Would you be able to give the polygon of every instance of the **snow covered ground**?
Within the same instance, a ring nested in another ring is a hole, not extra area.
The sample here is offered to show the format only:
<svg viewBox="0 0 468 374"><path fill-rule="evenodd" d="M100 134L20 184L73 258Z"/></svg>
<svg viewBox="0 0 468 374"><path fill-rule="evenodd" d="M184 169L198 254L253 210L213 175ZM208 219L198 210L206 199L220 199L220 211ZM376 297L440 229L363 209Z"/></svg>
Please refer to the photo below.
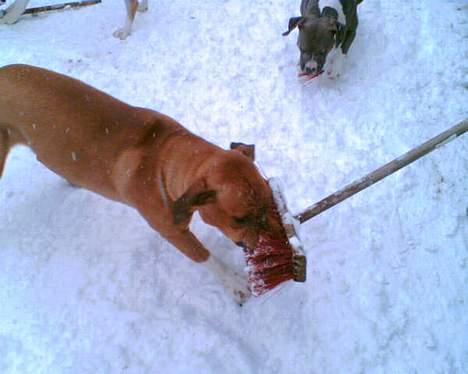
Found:
<svg viewBox="0 0 468 374"><path fill-rule="evenodd" d="M238 308L213 275L185 258L156 234L134 210L86 191L72 188L37 161L30 150L18 146L11 154L0 184L0 373L426 373L468 373L468 134L302 226L301 232L310 265L306 284L290 284ZM297 15L300 1L200 0L195 2L163 0L151 1L149 13L137 15L134 32L125 42L111 37L124 18L124 1L111 1L84 9L43 15L0 28L0 65L28 62L73 76L132 104L149 107L170 115L196 133L225 148L232 140L257 144L257 160L267 175L282 178L292 211L298 211L468 116L468 5L466 0L364 1L360 8L360 29L348 57L343 78L335 82L321 77L305 85L296 78L296 33L283 39L289 17ZM232 266L242 267L242 253L218 232L195 220L194 228L205 244ZM53 1L36 0L30 6L46 4Z"/></svg>

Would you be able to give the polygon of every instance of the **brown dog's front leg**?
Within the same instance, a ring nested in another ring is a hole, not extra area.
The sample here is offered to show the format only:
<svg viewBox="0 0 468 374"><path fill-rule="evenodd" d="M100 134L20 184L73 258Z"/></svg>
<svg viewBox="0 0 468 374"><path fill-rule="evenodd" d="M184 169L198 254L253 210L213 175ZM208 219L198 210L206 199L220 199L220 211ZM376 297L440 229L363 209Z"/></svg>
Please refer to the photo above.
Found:
<svg viewBox="0 0 468 374"><path fill-rule="evenodd" d="M207 261L210 256L210 252L204 247L188 228L187 228L180 231L176 231L168 233L161 232L162 235L178 249L182 252L188 257L194 261L199 263Z"/></svg>
<svg viewBox="0 0 468 374"><path fill-rule="evenodd" d="M159 209L149 209L147 205L143 205L139 210L151 226L179 250L194 261L201 264L216 275L216 276L222 283L224 287L232 293L236 302L240 305L244 304L251 295L248 285L247 278L241 274L237 274L213 256L210 253L188 228L191 217L190 215L180 224L172 226L165 224L161 224L161 216L153 213Z"/></svg>

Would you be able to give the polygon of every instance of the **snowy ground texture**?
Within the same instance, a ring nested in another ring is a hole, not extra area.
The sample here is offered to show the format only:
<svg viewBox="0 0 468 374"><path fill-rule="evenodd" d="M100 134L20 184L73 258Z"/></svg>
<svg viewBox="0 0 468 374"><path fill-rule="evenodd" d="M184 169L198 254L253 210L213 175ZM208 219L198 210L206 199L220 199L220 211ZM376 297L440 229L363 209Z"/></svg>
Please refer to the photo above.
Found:
<svg viewBox="0 0 468 374"><path fill-rule="evenodd" d="M308 280L305 284L291 283L239 308L212 274L191 262L153 232L134 210L86 191L72 188L35 160L31 150L19 147L12 152L0 183L0 373L392 373L468 373L468 134L302 226L302 237L309 261ZM298 211L468 116L468 5L466 1L365 0L360 9L360 28L339 82L321 77L304 86L296 77L296 33L283 39L289 17L297 15L300 1L202 0L198 1L150 0L150 12L137 16L133 35L123 42L111 36L124 20L124 2L113 0L86 9L43 15L0 28L0 65L28 62L73 76L132 104L149 107L172 116L194 132L225 148L232 140L256 144L258 161L267 175L281 177L292 209ZM194 229L209 248L234 266L243 266L240 251L217 232L195 220ZM31 1L32 6L51 2Z"/></svg>

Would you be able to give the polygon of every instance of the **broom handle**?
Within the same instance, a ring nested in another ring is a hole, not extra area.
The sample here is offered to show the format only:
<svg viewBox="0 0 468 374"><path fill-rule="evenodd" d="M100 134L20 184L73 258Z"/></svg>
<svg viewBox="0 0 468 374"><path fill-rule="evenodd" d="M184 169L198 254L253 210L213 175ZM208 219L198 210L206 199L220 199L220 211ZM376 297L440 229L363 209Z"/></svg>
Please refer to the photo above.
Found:
<svg viewBox="0 0 468 374"><path fill-rule="evenodd" d="M28 14L28 15L40 13L41 12L54 11L63 9L67 7L75 8L79 7L83 7L93 5L100 3L101 3L101 0L83 0L85 1L80 1L70 2L59 4L44 6L26 9L23 14Z"/></svg>
<svg viewBox="0 0 468 374"><path fill-rule="evenodd" d="M411 163L443 145L468 131L468 119L454 126L390 162L386 164L365 176L349 184L340 190L330 195L306 209L295 217L301 224L359 192Z"/></svg>

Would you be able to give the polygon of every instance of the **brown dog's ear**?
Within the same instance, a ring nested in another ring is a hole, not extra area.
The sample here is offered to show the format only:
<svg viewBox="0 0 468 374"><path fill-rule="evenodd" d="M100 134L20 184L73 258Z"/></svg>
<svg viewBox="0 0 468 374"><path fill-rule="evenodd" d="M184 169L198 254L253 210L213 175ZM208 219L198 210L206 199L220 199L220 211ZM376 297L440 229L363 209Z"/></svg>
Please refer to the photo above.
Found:
<svg viewBox="0 0 468 374"><path fill-rule="evenodd" d="M288 28L288 30L281 35L286 36L296 27L301 28L305 21L305 18L303 17L293 17L289 19Z"/></svg>
<svg viewBox="0 0 468 374"><path fill-rule="evenodd" d="M236 142L232 142L230 146L230 150L235 150L241 153L247 157L252 161L256 160L255 159L255 145L253 144L247 144Z"/></svg>
<svg viewBox="0 0 468 374"><path fill-rule="evenodd" d="M179 198L175 201L172 208L173 218L173 224L179 224L190 218L191 215L197 207L206 204L214 202L216 198L216 192L207 188L206 180L202 179L199 179L189 187L187 191Z"/></svg>

